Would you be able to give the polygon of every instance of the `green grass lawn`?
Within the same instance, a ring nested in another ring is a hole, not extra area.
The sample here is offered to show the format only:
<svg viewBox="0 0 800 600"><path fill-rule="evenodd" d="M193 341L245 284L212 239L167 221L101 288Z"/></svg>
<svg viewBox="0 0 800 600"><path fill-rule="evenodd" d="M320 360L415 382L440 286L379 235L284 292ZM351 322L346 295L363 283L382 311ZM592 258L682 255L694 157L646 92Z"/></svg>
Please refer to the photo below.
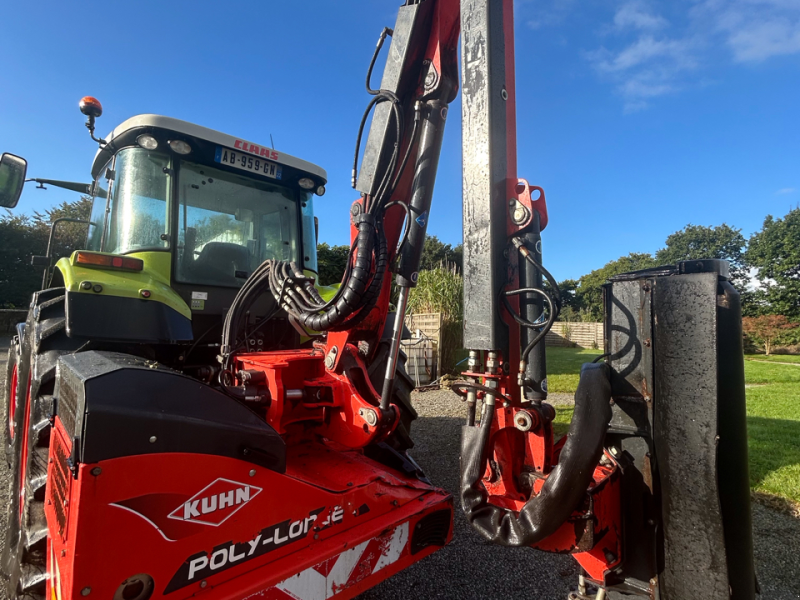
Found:
<svg viewBox="0 0 800 600"><path fill-rule="evenodd" d="M602 351L577 348L553 347L546 348L548 391L554 393L574 393L578 384L580 368L583 363L590 362L602 354Z"/></svg>
<svg viewBox="0 0 800 600"><path fill-rule="evenodd" d="M749 440L751 486L755 491L779 496L800 503L800 367L763 362L745 361L745 382L751 386L747 390L748 436Z"/></svg>
<svg viewBox="0 0 800 600"><path fill-rule="evenodd" d="M751 486L755 491L781 497L800 504L800 367L747 360L745 364L745 376L746 384ZM550 392L574 393L579 379L580 365L600 355L600 351L547 347L548 380ZM557 413L553 428L558 436L566 433L572 414L572 407L556 407ZM775 360L784 359L788 356L775 356ZM754 355L759 358L767 358L762 355Z"/></svg>
<svg viewBox="0 0 800 600"><path fill-rule="evenodd" d="M745 356L746 360L765 361L771 362L800 364L800 355L769 355L769 356L762 354L747 354Z"/></svg>
<svg viewBox="0 0 800 600"><path fill-rule="evenodd" d="M554 393L567 393L574 394L578 384L581 365L587 362L591 362L603 353L602 351L577 348L553 347L547 347L546 351L548 382L548 391ZM565 435L572 417L573 410L571 406L556 406L556 418L554 422L554 433L558 436Z"/></svg>

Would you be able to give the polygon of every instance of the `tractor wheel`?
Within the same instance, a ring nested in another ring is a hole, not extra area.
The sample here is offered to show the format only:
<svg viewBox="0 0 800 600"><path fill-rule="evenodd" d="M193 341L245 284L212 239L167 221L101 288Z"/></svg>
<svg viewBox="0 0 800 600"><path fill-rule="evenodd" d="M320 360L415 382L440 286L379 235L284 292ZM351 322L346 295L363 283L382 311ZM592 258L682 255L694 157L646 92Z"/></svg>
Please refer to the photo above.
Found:
<svg viewBox="0 0 800 600"><path fill-rule="evenodd" d="M76 351L82 343L67 337L65 327L64 288L54 288L36 293L29 312L17 367L17 400L15 409L11 493L7 516L6 541L2 559L2 570L7 582L7 596L12 599L44 598L46 578L47 528L44 512L44 507L50 435L50 417L53 411L52 395L55 382L55 371L59 356Z"/></svg>
<svg viewBox="0 0 800 600"><path fill-rule="evenodd" d="M415 386L413 381L407 372L405 366L407 358L404 352L400 351L395 378L393 394L393 402L400 408L400 423L386 442L399 452L403 453L414 446L411 436L411 425L418 415L411 402L411 393ZM385 372L390 353L390 340L384 338L380 343L373 360L368 367L368 372L372 385L379 393L382 388Z"/></svg>
<svg viewBox="0 0 800 600"><path fill-rule="evenodd" d="M18 370L20 355L20 346L18 338L15 336L11 341L7 356L3 401L6 419L3 436L5 457L7 465L10 469L12 464L14 455L14 444L16 432L16 411L18 403Z"/></svg>

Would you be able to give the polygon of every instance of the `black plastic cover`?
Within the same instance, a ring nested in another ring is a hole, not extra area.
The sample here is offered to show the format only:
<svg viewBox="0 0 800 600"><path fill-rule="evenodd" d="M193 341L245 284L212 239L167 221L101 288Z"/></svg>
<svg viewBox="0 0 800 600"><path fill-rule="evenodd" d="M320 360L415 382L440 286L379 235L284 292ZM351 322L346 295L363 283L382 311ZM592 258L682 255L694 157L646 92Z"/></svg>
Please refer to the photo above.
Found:
<svg viewBox="0 0 800 600"><path fill-rule="evenodd" d="M94 340L109 340L117 342L164 343L172 343L180 341L191 341L193 337L191 320L159 301L112 296L108 295L67 291L66 296L66 329L69 337L86 338Z"/></svg>
<svg viewBox="0 0 800 600"><path fill-rule="evenodd" d="M198 381L150 361L120 353L90 351L63 356L59 360L55 387L56 413L73 440L72 459L83 464L127 456L163 453L189 453L217 455L248 461L278 472L285 472L285 444L277 432L248 408L226 395Z"/></svg>

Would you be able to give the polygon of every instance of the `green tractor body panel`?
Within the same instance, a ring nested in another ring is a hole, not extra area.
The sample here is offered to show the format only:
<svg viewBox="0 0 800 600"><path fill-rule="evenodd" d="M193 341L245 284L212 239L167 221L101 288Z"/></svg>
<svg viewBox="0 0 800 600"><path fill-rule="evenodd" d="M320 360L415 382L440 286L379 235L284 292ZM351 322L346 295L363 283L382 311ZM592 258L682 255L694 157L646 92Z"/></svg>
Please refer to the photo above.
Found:
<svg viewBox="0 0 800 600"><path fill-rule="evenodd" d="M192 341L191 310L170 285L171 255L167 252L150 252L132 253L125 256L141 259L144 264L142 271L136 271L104 267L90 267L76 262L78 251L67 258L62 258L56 264L66 291L66 328L69 336L90 339L152 343L171 343Z"/></svg>
<svg viewBox="0 0 800 600"><path fill-rule="evenodd" d="M76 263L77 250L68 258L61 258L55 266L61 272L66 291L90 295L114 296L139 300L145 300L142 294L143 291L149 292L148 302L160 302L191 320L191 310L181 298L170 286L171 256L168 252L152 252L130 253L125 256L141 259L144 263L144 268L140 272L112 268L90 267ZM82 282L92 283L92 288L81 289ZM93 290L95 284L102 286L102 291L98 293ZM101 253L112 256L117 255Z"/></svg>

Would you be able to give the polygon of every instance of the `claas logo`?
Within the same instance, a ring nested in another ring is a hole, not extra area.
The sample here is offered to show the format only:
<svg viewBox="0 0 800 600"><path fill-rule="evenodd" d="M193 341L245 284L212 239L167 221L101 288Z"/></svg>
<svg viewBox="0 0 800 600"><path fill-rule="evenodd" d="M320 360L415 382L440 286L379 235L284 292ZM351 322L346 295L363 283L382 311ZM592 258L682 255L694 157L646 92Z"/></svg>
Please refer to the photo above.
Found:
<svg viewBox="0 0 800 600"><path fill-rule="evenodd" d="M222 478L218 478L188 500L179 506L167 516L172 519L214 526L219 526L261 492L261 488Z"/></svg>

